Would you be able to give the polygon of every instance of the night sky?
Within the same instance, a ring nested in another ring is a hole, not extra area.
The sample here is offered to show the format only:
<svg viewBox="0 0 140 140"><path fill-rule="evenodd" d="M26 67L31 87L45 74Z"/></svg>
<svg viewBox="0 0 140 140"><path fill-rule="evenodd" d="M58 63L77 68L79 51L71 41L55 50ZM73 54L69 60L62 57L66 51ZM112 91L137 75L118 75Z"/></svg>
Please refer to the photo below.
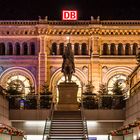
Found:
<svg viewBox="0 0 140 140"><path fill-rule="evenodd" d="M99 15L101 20L128 20L139 19L140 21L140 2L135 0L0 0L0 20L34 20L38 19L38 16L41 16L43 18L47 15L49 20L61 20L61 12L63 9L67 9L78 10L79 16L78 14L78 19L81 20L86 20L90 19L90 16L93 16L95 18Z"/></svg>

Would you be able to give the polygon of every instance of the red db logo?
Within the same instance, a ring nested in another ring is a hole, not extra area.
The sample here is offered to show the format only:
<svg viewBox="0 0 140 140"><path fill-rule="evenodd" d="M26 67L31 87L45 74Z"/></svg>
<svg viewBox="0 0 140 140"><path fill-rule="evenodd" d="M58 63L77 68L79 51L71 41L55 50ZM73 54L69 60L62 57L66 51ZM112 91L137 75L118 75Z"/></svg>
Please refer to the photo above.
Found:
<svg viewBox="0 0 140 140"><path fill-rule="evenodd" d="M63 10L62 13L62 20L77 20L77 11L73 10Z"/></svg>

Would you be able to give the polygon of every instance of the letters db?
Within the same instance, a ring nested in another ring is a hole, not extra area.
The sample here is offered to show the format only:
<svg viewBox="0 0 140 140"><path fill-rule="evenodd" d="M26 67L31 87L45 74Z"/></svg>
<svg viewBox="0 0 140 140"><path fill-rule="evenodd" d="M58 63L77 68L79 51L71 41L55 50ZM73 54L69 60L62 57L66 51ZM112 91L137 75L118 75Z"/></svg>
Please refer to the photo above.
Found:
<svg viewBox="0 0 140 140"><path fill-rule="evenodd" d="M75 10L63 10L62 13L62 20L77 20L77 11Z"/></svg>

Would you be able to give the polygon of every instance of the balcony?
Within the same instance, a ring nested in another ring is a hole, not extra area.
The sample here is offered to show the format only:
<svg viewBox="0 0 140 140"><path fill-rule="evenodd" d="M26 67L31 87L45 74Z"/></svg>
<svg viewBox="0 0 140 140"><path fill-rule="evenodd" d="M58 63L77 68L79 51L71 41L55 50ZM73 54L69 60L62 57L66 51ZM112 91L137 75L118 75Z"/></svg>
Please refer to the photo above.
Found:
<svg viewBox="0 0 140 140"><path fill-rule="evenodd" d="M89 120L114 120L123 121L125 117L125 102L122 98L124 97L120 96L117 96L105 95L101 97L99 97L92 95L94 96L83 96L83 105L86 119ZM10 98L9 97L10 104L9 102L10 114L10 120L20 120L47 120L45 119L49 116L50 108L51 108L52 96L45 95L41 96L37 95L35 96L31 96L27 98L22 98L19 96L14 96ZM82 103L79 103L79 109L81 104Z"/></svg>

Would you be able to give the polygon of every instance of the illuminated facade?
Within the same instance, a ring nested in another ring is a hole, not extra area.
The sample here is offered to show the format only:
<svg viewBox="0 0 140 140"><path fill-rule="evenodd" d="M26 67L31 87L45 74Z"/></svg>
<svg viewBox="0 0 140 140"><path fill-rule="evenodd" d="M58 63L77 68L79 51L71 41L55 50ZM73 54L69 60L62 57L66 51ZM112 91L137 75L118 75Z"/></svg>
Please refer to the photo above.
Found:
<svg viewBox="0 0 140 140"><path fill-rule="evenodd" d="M79 85L78 96L78 100L81 96L81 93L85 91L85 87L89 82L95 87L93 92L98 94L99 86L101 84L107 84L109 93L111 94L112 87L116 80L119 80L120 84L125 88L125 82L128 75L132 72L136 65L136 61L135 56L140 45L140 21L100 21L99 19L95 20L87 21L49 21L46 19L40 19L36 21L0 21L0 84L3 87L8 87L11 83L19 84L19 91L26 94L30 93L30 87L35 87L35 92L36 94L40 93L42 84L43 85L46 81L49 85L49 87L53 94L54 101L56 101L58 96L58 91L57 86L60 82L64 80L63 75L61 71L62 59L62 55L64 51L67 44L70 43L75 57L75 67L76 71L71 79ZM112 121L106 121L100 126L109 127L112 129L113 125L117 127L121 126L123 121L120 117L120 121L112 120L113 123L120 122L117 124L106 124ZM124 114L119 114L119 110L117 117L123 116ZM94 131L97 135L101 133ZM92 111L87 112L88 116ZM91 129L89 132L92 134ZM96 112L94 117L96 118ZM89 117L91 121L93 119ZM88 124L92 126L92 123Z"/></svg>
<svg viewBox="0 0 140 140"><path fill-rule="evenodd" d="M0 84L6 88L8 82L12 82L12 78L16 82L20 83L24 92L26 89L26 95L29 90L27 87L31 86L35 87L36 94L40 91L40 87L46 82L50 85L50 89L55 96L57 93L57 86L58 82L62 80L61 66L62 62L62 56L65 46L70 42L75 55L75 59L76 71L73 77L78 82L79 88L79 94L84 91L84 86L90 81L94 87L94 91L96 94L99 89L99 84L104 83L108 84L108 89L111 89L111 79L116 80L112 78L121 75L123 81L125 77L131 73L134 68L136 64L135 55L136 55L136 51L139 46L140 42L139 38L140 30L139 26L140 22L138 21L102 21L98 20L84 21L49 21L45 19L41 19L38 21L0 21L0 60L1 58L0 67ZM67 36L70 36L68 41Z"/></svg>

